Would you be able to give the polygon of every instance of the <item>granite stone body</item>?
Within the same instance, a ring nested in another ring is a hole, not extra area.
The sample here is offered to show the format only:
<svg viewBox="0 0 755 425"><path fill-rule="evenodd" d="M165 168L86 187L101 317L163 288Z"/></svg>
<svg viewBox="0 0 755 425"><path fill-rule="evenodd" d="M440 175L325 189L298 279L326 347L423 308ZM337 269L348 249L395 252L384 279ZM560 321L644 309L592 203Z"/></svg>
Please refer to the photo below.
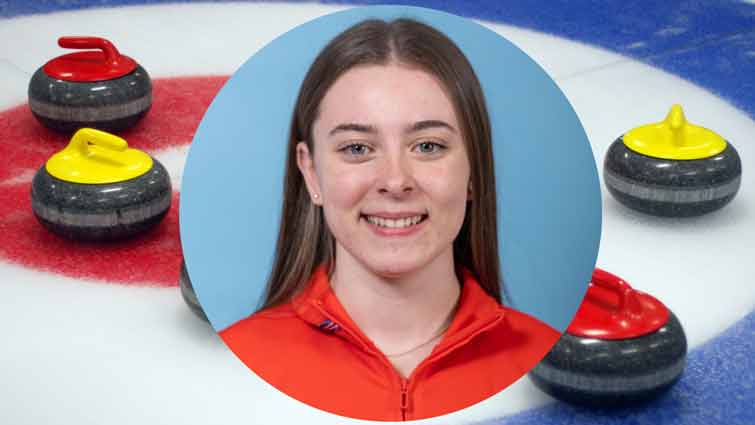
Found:
<svg viewBox="0 0 755 425"><path fill-rule="evenodd" d="M719 209L731 201L739 190L741 179L741 161L735 148L729 142L723 152L707 158L690 160L675 160L650 157L630 150L619 137L610 147L605 157L603 174L605 185L614 198L626 206L648 214L667 217L684 217L697 216Z"/></svg>
<svg viewBox="0 0 755 425"><path fill-rule="evenodd" d="M118 132L131 127L147 113L152 103L152 84L148 74L144 68L138 66L134 71L119 78L94 82L76 82L60 80L47 75L41 67L32 76L28 92L30 109L36 118L44 125L59 132L71 133L82 127L90 127L110 132Z"/></svg>
<svg viewBox="0 0 755 425"><path fill-rule="evenodd" d="M685 365L687 346L685 334L678 320L670 311L668 322L655 332L635 338L615 340L604 340L580 337L565 333L549 353L529 374L531 380L542 390L559 399L578 404L600 406L620 406L645 401L658 395L673 385L681 375Z"/></svg>
<svg viewBox="0 0 755 425"><path fill-rule="evenodd" d="M209 321L199 302L193 287L184 261L183 263L182 261L180 275L179 284L182 297L192 312L205 321Z"/></svg>
<svg viewBox="0 0 755 425"><path fill-rule="evenodd" d="M145 232L161 221L170 208L172 192L171 182L167 171L161 163L153 159L153 166L148 172L138 177L121 182L102 184L81 184L60 180L49 174L44 165L33 178L31 195L33 211L38 220L50 230L64 237L77 240L102 241L122 239Z"/></svg>

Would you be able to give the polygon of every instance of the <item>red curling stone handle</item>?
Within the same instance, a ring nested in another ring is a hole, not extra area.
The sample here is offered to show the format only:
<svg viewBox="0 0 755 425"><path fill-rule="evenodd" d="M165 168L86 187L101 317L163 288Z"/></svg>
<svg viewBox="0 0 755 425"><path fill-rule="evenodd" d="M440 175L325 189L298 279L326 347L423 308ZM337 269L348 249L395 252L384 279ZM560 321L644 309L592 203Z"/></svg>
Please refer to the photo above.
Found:
<svg viewBox="0 0 755 425"><path fill-rule="evenodd" d="M586 338L593 338L605 340L615 340L639 337L656 331L668 322L669 311L662 303L650 295L633 289L628 283L621 278L603 270L595 268L586 295L574 318L566 331L574 336Z"/></svg>
<svg viewBox="0 0 755 425"><path fill-rule="evenodd" d="M613 274L596 267L592 275L591 284L604 288L617 294L619 298L617 309L617 314L641 315L643 311L642 305L638 299L635 290L621 278Z"/></svg>
<svg viewBox="0 0 755 425"><path fill-rule="evenodd" d="M58 45L63 48L76 49L80 51L63 55L55 58L46 63L43 67L44 72L50 77L71 82L92 82L109 80L122 77L134 71L138 66L136 62L128 56L122 55L110 41L101 37L85 36L63 36L58 39Z"/></svg>
<svg viewBox="0 0 755 425"><path fill-rule="evenodd" d="M60 47L72 49L99 49L104 53L106 62L113 64L117 63L121 56L121 55L114 45L108 40L100 37L82 36L68 36L58 38L58 44Z"/></svg>

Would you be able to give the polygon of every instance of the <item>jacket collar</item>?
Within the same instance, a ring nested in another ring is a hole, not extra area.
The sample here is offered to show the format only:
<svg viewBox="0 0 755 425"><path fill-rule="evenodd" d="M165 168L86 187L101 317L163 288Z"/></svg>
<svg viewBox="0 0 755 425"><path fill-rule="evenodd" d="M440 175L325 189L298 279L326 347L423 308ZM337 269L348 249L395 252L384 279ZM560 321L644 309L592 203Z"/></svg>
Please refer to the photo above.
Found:
<svg viewBox="0 0 755 425"><path fill-rule="evenodd" d="M325 332L335 334L360 346L368 352L379 352L372 342L366 337L349 316L331 288L326 266L319 266L314 272L305 289L296 296L291 303L296 314L303 320ZM435 348L433 352L438 353L453 349L460 346L491 327L502 319L506 309L485 292L470 272L462 270L462 287L457 311L442 340Z"/></svg>

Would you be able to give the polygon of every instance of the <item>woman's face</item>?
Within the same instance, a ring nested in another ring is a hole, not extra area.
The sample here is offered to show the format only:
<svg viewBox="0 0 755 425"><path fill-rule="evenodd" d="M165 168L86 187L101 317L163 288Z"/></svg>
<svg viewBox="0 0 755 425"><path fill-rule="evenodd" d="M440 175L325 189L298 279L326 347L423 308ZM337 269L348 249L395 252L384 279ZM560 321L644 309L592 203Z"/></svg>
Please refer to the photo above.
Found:
<svg viewBox="0 0 755 425"><path fill-rule="evenodd" d="M304 142L297 145L297 158L313 202L322 206L327 224L335 238L337 259L345 254L377 275L395 277L427 266L436 261L453 261L452 244L462 225L469 193L470 167L459 123L452 104L439 81L432 75L420 70L396 64L355 67L343 74L328 91L320 104L318 117L313 126L314 152L310 152Z"/></svg>

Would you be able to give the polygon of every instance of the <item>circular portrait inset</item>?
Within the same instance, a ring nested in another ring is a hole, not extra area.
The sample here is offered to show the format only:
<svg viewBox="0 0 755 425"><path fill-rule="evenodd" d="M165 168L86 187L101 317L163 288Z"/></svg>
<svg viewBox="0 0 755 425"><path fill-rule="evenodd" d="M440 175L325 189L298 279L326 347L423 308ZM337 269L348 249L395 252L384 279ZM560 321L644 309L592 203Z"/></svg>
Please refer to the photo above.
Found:
<svg viewBox="0 0 755 425"><path fill-rule="evenodd" d="M291 30L257 53L233 75L209 108L195 136L185 168L180 216L186 271L204 314L231 350L255 373L283 393L317 408L352 418L389 421L427 418L457 411L498 393L532 369L557 341L578 308L595 264L600 236L601 210L599 184L594 159L582 126L564 95L539 66L515 46L483 26L449 14L413 7L366 7L328 15Z"/></svg>

